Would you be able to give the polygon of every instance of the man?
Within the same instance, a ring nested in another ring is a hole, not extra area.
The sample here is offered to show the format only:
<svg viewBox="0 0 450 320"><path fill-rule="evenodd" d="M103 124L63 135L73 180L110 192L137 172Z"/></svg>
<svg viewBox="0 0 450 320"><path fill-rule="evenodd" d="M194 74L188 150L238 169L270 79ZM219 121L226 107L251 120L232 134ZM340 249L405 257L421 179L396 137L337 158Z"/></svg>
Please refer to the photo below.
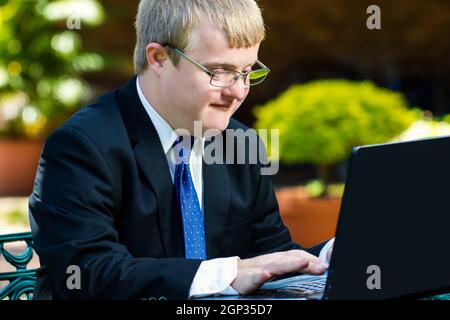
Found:
<svg viewBox="0 0 450 320"><path fill-rule="evenodd" d="M33 192L29 200L30 216L35 248L45 269L38 279L35 298L76 299L125 299L156 298L179 299L216 294L245 294L255 290L273 277L293 272L321 274L326 270L326 264L316 256L332 252L330 243L304 251L300 246L292 242L287 228L282 223L270 177L260 174L261 164L207 164L202 161L202 152L205 142L204 133L211 129L248 129L231 117L248 94L250 85L263 81L268 71L258 59L258 51L265 32L260 10L254 0L141 0L136 20L137 40L135 51L136 76L120 89L102 96L93 104L81 110L48 138L42 153ZM79 283L71 283L71 270L78 270ZM195 135L194 121L201 121L201 135ZM181 141L192 141L194 146L179 148ZM188 134L179 138L175 129L184 129ZM185 159L180 161L173 158L174 154Z"/></svg>

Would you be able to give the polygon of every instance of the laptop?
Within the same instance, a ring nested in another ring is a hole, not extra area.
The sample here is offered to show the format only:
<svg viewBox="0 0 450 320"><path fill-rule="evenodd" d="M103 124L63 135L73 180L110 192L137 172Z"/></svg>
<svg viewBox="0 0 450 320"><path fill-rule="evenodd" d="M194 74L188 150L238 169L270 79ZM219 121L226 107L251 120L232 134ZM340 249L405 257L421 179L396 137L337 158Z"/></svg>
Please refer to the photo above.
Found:
<svg viewBox="0 0 450 320"><path fill-rule="evenodd" d="M235 296L234 299L322 299L326 300L416 298L450 291L450 136L412 141L355 147L351 155L337 228L332 258L326 275L321 276L301 275L272 281L265 284L256 292L250 295ZM231 296L221 298L233 299Z"/></svg>

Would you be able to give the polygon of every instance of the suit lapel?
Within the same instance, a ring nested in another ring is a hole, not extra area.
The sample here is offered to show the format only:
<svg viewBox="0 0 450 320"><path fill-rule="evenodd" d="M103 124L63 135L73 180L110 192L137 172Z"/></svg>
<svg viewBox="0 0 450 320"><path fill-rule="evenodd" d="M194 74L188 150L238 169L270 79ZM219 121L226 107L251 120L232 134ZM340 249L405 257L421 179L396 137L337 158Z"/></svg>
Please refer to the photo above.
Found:
<svg viewBox="0 0 450 320"><path fill-rule="evenodd" d="M133 77L127 84L116 93L121 111L130 139L137 164L146 181L150 184L158 200L159 227L161 233L163 246L167 257L180 257L184 256L184 242L181 221L175 193L168 166L166 157L158 135L137 94L136 83L136 77Z"/></svg>

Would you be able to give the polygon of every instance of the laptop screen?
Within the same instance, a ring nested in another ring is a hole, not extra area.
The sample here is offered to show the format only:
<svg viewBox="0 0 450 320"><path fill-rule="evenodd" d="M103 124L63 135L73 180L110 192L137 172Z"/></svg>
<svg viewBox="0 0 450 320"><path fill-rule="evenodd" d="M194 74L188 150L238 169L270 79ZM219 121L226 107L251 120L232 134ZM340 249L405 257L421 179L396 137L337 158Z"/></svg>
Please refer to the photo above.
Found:
<svg viewBox="0 0 450 320"><path fill-rule="evenodd" d="M416 141L359 147L355 148L351 158L336 235L336 241L325 292L325 299L380 299L393 298L450 287L450 255L448 255L450 239L450 137Z"/></svg>

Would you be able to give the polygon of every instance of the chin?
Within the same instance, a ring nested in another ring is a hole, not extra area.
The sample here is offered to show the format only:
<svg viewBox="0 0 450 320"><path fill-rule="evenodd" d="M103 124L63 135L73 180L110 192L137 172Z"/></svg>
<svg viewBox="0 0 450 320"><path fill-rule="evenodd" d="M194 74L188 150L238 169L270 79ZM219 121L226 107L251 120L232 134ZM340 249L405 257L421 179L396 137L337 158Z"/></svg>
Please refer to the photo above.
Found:
<svg viewBox="0 0 450 320"><path fill-rule="evenodd" d="M212 129L214 130L218 130L222 132L227 128L229 124L230 118L226 118L228 119L221 119L217 121L204 121L204 126L203 124L204 130L204 131Z"/></svg>

